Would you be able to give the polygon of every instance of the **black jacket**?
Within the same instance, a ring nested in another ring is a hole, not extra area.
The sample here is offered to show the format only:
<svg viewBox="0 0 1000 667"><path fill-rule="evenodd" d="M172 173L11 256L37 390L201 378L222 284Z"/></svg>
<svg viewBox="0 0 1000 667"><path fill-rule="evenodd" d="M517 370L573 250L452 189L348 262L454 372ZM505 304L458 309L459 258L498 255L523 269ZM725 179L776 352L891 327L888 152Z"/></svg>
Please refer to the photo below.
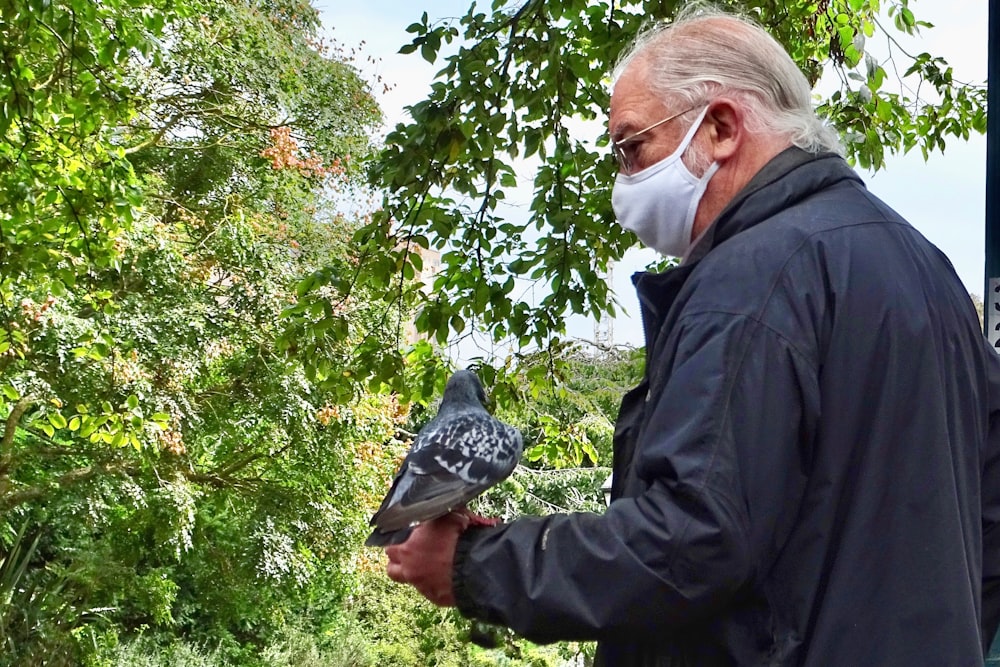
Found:
<svg viewBox="0 0 1000 667"><path fill-rule="evenodd" d="M598 664L611 666L718 665L981 666L984 644L996 629L1000 564L1000 440L990 423L1000 420L1000 361L984 342L975 310L947 258L869 191L841 158L788 149L766 166L717 219L686 264L662 274L636 274L649 355L644 382L624 398L616 430L613 501L605 515L575 514L523 519L495 528L466 531L459 543L453 576L459 607L466 615L502 624L535 641L599 639Z"/></svg>

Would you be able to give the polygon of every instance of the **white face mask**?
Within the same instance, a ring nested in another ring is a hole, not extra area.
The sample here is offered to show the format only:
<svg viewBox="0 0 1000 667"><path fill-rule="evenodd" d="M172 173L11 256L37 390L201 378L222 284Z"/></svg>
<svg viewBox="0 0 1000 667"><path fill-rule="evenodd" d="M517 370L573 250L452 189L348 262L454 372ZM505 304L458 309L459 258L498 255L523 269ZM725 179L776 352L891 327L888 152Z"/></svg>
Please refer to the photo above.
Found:
<svg viewBox="0 0 1000 667"><path fill-rule="evenodd" d="M620 225L636 234L644 244L664 255L682 257L691 247L693 221L701 198L711 178L720 166L714 161L700 179L688 170L681 157L690 144L707 111L707 106L696 119L675 152L658 162L632 175L618 173L612 195L613 210Z"/></svg>

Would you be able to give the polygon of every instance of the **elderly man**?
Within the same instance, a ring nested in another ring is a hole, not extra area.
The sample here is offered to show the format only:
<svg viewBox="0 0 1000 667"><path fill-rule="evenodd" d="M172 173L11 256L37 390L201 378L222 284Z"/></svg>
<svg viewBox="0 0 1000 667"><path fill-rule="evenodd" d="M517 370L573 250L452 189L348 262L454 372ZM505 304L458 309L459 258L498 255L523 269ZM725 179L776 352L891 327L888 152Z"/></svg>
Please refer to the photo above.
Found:
<svg viewBox="0 0 1000 667"><path fill-rule="evenodd" d="M716 665L981 666L984 646L996 631L1000 569L1000 439L991 427L1000 415L1000 373L997 358L983 340L975 310L948 260L896 213L872 195L838 154L836 140L812 111L808 83L782 48L761 29L736 17L701 12L644 35L619 67L611 101L610 130L620 171L612 196L617 218L647 245L685 261L667 273L635 276L647 341L647 366L643 383L624 397L615 436L614 499L605 515L574 514L524 519L492 528L468 528L456 515L418 527L408 542L388 549L390 578L412 584L438 605L456 605L467 616L507 625L531 640L597 639L599 665Z"/></svg>

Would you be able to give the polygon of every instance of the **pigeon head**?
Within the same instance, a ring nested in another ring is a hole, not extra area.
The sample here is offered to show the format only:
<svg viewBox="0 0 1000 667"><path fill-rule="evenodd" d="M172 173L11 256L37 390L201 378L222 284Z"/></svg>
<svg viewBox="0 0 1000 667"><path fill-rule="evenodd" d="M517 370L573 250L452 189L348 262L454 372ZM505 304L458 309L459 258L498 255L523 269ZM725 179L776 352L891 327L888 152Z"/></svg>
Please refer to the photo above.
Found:
<svg viewBox="0 0 1000 667"><path fill-rule="evenodd" d="M483 387L477 375L472 370L459 370L453 374L447 383L442 401L451 404L459 403L475 405L479 405L485 408L487 404L487 398Z"/></svg>

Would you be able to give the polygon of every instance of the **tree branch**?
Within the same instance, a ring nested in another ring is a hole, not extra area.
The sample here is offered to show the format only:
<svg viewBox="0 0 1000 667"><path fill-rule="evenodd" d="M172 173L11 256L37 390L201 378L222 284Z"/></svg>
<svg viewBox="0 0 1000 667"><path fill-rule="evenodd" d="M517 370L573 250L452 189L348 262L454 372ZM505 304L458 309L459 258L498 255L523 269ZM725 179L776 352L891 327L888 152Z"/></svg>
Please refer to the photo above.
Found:
<svg viewBox="0 0 1000 667"><path fill-rule="evenodd" d="M292 446L292 442L290 442L278 450L267 454L258 452L246 456L233 463L221 468L217 468L209 472L207 477L216 478L224 478L228 477L258 460L268 458L273 458L281 455Z"/></svg>
<svg viewBox="0 0 1000 667"><path fill-rule="evenodd" d="M100 474L121 472L127 468L123 462L98 464L69 471L58 477L50 483L26 487L16 491L0 495L0 511L5 511L22 504L43 498L57 489L75 485L93 478Z"/></svg>
<svg viewBox="0 0 1000 667"><path fill-rule="evenodd" d="M3 436L0 442L0 476L6 475L13 458L13 443L16 431L20 421L26 411L37 401L32 397L24 397L16 402L8 416L6 422Z"/></svg>

